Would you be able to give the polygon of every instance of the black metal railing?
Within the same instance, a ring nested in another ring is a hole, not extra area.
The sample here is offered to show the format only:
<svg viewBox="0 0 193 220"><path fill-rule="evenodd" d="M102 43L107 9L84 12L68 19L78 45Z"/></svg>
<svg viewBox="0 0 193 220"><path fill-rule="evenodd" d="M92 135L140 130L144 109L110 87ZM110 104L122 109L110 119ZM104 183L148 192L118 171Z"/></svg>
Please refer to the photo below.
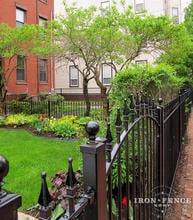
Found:
<svg viewBox="0 0 193 220"><path fill-rule="evenodd" d="M29 101L13 101L7 102L6 107L6 114L15 114L19 113L34 114L45 114L48 118L52 117L59 118L65 115L74 115L80 117L84 117L86 112L86 103L83 101L64 101L66 100L60 101L45 100L43 101L35 101L31 100ZM90 113L93 118L102 120L103 119L102 102L98 101L91 101L90 104L91 104L90 109L91 109Z"/></svg>
<svg viewBox="0 0 193 220"><path fill-rule="evenodd" d="M92 187L94 200L91 206L88 202L84 207L84 216L80 219L107 220L123 220L132 219L136 220L163 219L167 210L168 200L172 188L173 180L177 163L183 143L188 116L192 105L192 88L187 88L180 91L179 95L176 99L162 107L162 99L158 99L158 105L155 105L153 100L143 94L139 94L135 97L131 96L129 104L125 99L123 113L123 117L120 108L117 109L117 116L115 125L116 129L116 139L112 145L112 138L111 129L112 125L108 124L107 129L107 134L105 139L96 138L99 128L96 122L88 122L86 129L89 136L89 140L86 144L81 146L81 151L83 154L83 180L85 193L88 187ZM71 203L72 208L70 214L67 219L79 219L75 214L75 204ZM80 207L78 213L82 213L83 209ZM69 199L69 205L71 197L67 196Z"/></svg>
<svg viewBox="0 0 193 220"><path fill-rule="evenodd" d="M83 193L79 198L75 200L76 187L73 176L72 159L69 159L69 164L68 177L66 182L67 188L66 198L68 201L68 208L64 214L58 219L62 220L67 219L73 220L76 219L91 220L126 220L130 219L139 220L145 220L164 219L168 204L168 200L172 189L176 166L183 145L187 122L192 105L193 91L191 87L181 89L176 99L164 106L162 104L162 99L159 99L157 106L151 98L141 93L130 97L129 103L125 100L123 110L118 107L115 125L107 123L107 131L106 138L96 138L99 128L98 124L93 121L88 122L86 128L89 138L86 144L81 145L80 149L83 159ZM51 219L50 197L46 182L46 174L42 172L42 181L41 190L39 198L40 212L39 220ZM115 126L116 134L112 135L111 131L113 126Z"/></svg>

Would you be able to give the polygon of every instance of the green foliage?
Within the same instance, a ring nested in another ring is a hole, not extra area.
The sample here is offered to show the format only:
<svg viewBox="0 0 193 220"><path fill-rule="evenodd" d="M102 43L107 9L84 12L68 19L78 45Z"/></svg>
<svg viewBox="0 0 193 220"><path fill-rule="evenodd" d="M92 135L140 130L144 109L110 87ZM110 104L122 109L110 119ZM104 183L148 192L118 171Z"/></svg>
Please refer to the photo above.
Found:
<svg viewBox="0 0 193 220"><path fill-rule="evenodd" d="M131 94L137 95L135 94L142 91L146 93L155 99L159 97L163 97L166 102L172 98L176 93L178 89L183 83L184 79L177 76L172 68L167 65L161 64L157 66L145 65L136 65L130 66L127 70L119 72L115 77L112 82L112 90L110 95L110 99L113 105L118 106L122 106L125 98L128 100Z"/></svg>
<svg viewBox="0 0 193 220"><path fill-rule="evenodd" d="M6 124L9 125L13 125L17 126L26 124L30 124L33 120L33 116L26 116L23 114L14 114L16 115L11 115L7 116L6 120Z"/></svg>
<svg viewBox="0 0 193 220"><path fill-rule="evenodd" d="M76 122L81 126L85 126L87 123L87 122L91 121L91 117L82 117Z"/></svg>
<svg viewBox="0 0 193 220"><path fill-rule="evenodd" d="M64 101L64 97L61 95L56 93L52 93L48 95L48 94L41 93L40 92L39 97L41 101L49 100L49 101L57 103L57 102Z"/></svg>
<svg viewBox="0 0 193 220"><path fill-rule="evenodd" d="M73 137L76 133L76 131L73 125L69 123L66 123L62 124L58 124L54 125L53 130L54 128L54 133L58 136L60 137L67 138Z"/></svg>
<svg viewBox="0 0 193 220"><path fill-rule="evenodd" d="M8 102L9 107L8 107L11 112L15 114L20 113L29 114L30 112L30 103L28 102L19 101L19 102L15 100L11 100L13 101Z"/></svg>
<svg viewBox="0 0 193 220"><path fill-rule="evenodd" d="M0 125L6 125L6 121L4 117L0 116Z"/></svg>
<svg viewBox="0 0 193 220"><path fill-rule="evenodd" d="M185 18L184 16L185 21L186 22L184 22L187 29L190 35L193 36L193 1L191 1L191 2L185 10Z"/></svg>
<svg viewBox="0 0 193 220"><path fill-rule="evenodd" d="M61 204L58 204L54 210L52 211L52 215L51 220L56 220L63 215L65 211L62 207Z"/></svg>

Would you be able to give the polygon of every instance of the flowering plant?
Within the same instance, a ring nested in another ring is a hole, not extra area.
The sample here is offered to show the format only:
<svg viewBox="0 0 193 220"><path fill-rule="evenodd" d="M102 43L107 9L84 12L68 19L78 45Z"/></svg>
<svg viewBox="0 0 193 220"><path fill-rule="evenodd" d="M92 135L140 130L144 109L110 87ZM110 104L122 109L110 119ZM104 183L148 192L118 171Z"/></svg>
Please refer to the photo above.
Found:
<svg viewBox="0 0 193 220"><path fill-rule="evenodd" d="M51 183L50 194L52 198L52 206L55 207L60 203L63 209L67 209L68 207L67 191L67 187L66 183L68 175L68 172L66 172L58 171L55 175L50 178ZM80 170L79 169L78 171L74 172L74 174L76 182L75 184L76 190L75 198L80 198L80 195L83 194L82 174Z"/></svg>

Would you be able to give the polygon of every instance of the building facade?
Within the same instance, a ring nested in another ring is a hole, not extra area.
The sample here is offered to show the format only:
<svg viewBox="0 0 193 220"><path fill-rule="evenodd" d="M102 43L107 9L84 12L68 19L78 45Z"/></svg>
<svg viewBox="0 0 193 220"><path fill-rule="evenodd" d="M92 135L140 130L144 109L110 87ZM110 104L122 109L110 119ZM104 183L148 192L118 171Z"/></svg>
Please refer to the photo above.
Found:
<svg viewBox="0 0 193 220"><path fill-rule="evenodd" d="M16 67L9 80L7 87L8 92L6 97L9 99L13 98L32 97L36 97L42 93L48 94L54 87L55 82L54 69L54 62L50 59L39 58L35 56L30 56L25 59L19 57L15 57L14 64ZM45 25L44 21L48 21L54 19L54 0L1 0L0 15L0 23L7 23L10 27L20 26L24 24L34 24ZM6 59L2 60L1 65L6 65Z"/></svg>
<svg viewBox="0 0 193 220"><path fill-rule="evenodd" d="M173 18L175 23L179 23L183 22L184 18L184 10L192 0L157 0L151 1L153 0L126 0L127 5L131 5L134 12L139 14L145 10L149 15L153 15L157 16L162 15L166 15ZM55 76L56 81L55 87L57 93L61 93L68 99L81 99L82 97L83 89L82 76L74 66L70 63L56 63ZM75 1L78 8L79 6L86 7L93 5L104 7L111 7L111 0L78 0L74 1L70 0L67 0L67 4L71 5ZM107 88L110 82L110 81L113 76L113 72L110 66L105 64L101 64L101 80ZM94 80L89 81L89 93L92 99L96 99L96 97L100 98L100 91ZM64 14L64 10L62 6L62 0L56 0L55 3L55 16L60 14ZM152 57L146 54L143 54L135 60L136 63L153 62ZM78 65L82 66L81 59Z"/></svg>

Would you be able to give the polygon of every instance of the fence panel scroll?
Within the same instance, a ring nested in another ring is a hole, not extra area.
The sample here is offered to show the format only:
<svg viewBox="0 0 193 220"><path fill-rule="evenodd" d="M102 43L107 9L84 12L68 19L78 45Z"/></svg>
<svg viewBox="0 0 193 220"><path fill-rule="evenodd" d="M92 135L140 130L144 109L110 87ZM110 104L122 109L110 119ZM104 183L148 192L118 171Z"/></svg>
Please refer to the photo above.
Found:
<svg viewBox="0 0 193 220"><path fill-rule="evenodd" d="M179 95L176 99L164 106L162 104L162 99L158 99L158 106L147 96L141 93L130 97L129 102L124 101L123 115L121 114L122 110L118 107L115 125L115 136L111 132L113 125L107 123L107 131L106 138L96 138L99 128L98 124L92 121L88 122L86 128L89 138L88 142L80 147L83 157L83 175L84 193L79 203L75 204L74 195L76 189L73 182L72 160L70 158L69 163L67 196L69 200L69 211L64 214L60 219L107 220L145 220L164 219L167 210L168 202L172 188L175 171L180 152L183 145L184 138L188 116L192 105L192 87L181 89ZM49 206L46 202L43 206L42 212L46 210L44 206ZM47 192L46 189L41 191Z"/></svg>

